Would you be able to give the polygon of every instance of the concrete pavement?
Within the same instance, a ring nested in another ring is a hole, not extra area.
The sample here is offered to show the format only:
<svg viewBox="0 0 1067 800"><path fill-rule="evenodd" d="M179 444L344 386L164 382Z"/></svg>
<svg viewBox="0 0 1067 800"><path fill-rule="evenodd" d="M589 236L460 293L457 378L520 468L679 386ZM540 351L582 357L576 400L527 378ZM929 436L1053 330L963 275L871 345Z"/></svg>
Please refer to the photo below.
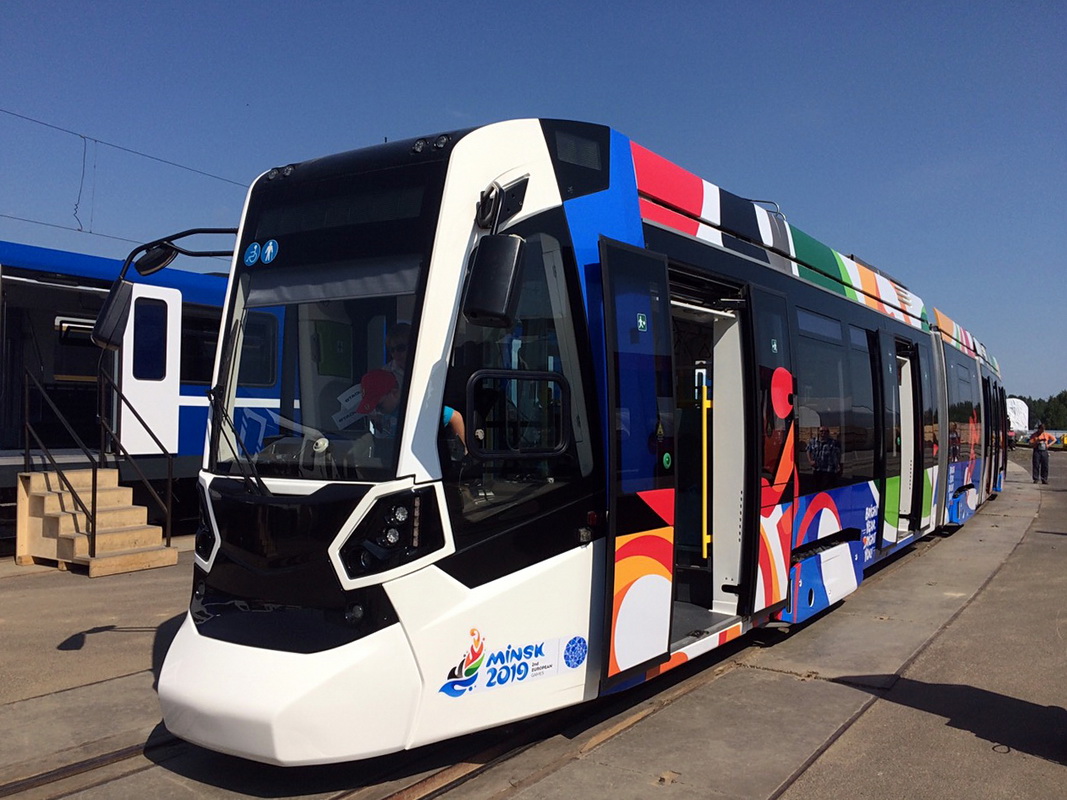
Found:
<svg viewBox="0 0 1067 800"><path fill-rule="evenodd" d="M720 677L534 783L511 767L511 774L484 774L444 796L458 798L498 797L506 784L523 788L506 796L530 800L571 796L626 798L785 798L792 800L839 798L1058 798L1067 796L1067 717L1064 688L1067 646L1067 508L1067 456L1054 461L1050 486L1034 486L1020 464L1012 464L1006 490L960 530L878 571L839 607L775 642L775 631L758 634L769 646L742 650Z"/></svg>
<svg viewBox="0 0 1067 800"><path fill-rule="evenodd" d="M1004 493L959 531L880 570L838 608L789 634L760 631L753 646L725 659L713 653L705 663L722 675L544 775L519 775L522 763L536 764L538 747L471 780L445 796L543 798L582 794L588 797L821 798L908 798L1061 797L1067 784L1067 715L1063 690L1067 648L1067 494L1067 454L1053 453L1051 486L1032 485L1027 472L1014 464ZM177 568L91 580L77 574L0 564L0 784L162 735L153 684L166 648L187 606L192 555L185 551ZM198 751L189 755L213 767L151 765L132 783L110 784L85 797L150 795L154 773L181 796L223 797L262 796L265 768ZM303 770L305 792L338 769Z"/></svg>

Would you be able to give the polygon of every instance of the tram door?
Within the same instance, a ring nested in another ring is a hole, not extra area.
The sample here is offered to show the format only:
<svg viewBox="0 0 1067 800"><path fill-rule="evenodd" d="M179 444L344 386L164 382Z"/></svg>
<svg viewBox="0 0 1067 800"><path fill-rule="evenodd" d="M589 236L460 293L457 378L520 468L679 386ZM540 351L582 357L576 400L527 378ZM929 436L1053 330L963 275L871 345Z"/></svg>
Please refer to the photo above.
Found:
<svg viewBox="0 0 1067 800"><path fill-rule="evenodd" d="M796 386L793 370L786 297L776 292L754 287L750 290L753 348L756 359L757 445L757 465L760 486L758 538L755 542L755 552L749 551L748 574L744 582L751 588L741 594L739 604L740 613L754 613L779 605L788 599L790 590L790 568L795 508L798 491L796 468L796 415L794 405ZM799 584L794 584L793 593L799 591Z"/></svg>
<svg viewBox="0 0 1067 800"><path fill-rule="evenodd" d="M610 688L668 659L674 585L676 454L676 430L670 301L666 257L601 238L600 249L605 301L605 339L608 371L608 426L609 480L605 622L605 653L602 686Z"/></svg>
<svg viewBox="0 0 1067 800"><path fill-rule="evenodd" d="M889 450L898 454L900 467L899 484L899 495L897 501L897 542L921 528L923 505L921 386L918 350L914 343L896 339L896 389L897 423L891 434L895 441L890 444Z"/></svg>
<svg viewBox="0 0 1067 800"><path fill-rule="evenodd" d="M118 410L120 439L131 454L158 454L160 450L131 409L132 407L169 452L177 453L181 312L181 293L174 289L133 284L132 308L124 336L121 359L121 388L130 404L114 403Z"/></svg>

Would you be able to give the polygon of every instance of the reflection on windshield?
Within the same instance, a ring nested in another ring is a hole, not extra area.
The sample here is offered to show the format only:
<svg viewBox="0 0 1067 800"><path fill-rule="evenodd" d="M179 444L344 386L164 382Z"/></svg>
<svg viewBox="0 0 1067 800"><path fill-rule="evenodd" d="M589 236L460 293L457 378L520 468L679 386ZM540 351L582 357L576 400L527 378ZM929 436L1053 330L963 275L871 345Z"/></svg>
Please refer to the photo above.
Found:
<svg viewBox="0 0 1067 800"><path fill-rule="evenodd" d="M218 451L218 468L241 467L233 462L250 457L261 476L338 480L379 480L395 475L398 438L407 394L408 350L416 296L412 294L326 299L256 308L255 315L269 314L277 326L246 326L229 373L241 376L229 393L233 432L222 431ZM250 289L244 296L270 297L255 283L255 277L245 276ZM273 385L263 385L263 374L276 376ZM254 362L256 369L243 368ZM234 447L233 436L241 441Z"/></svg>
<svg viewBox="0 0 1067 800"><path fill-rule="evenodd" d="M386 480L396 475L397 449L408 391L409 353L391 349L393 342L415 343L418 288L424 285L447 161L444 155L401 164L381 163L378 155L356 152L296 167L288 174L258 182L250 196L236 270L229 328L221 349L219 398L228 410L233 430L217 420L212 429L212 469L227 473L258 472L261 476L340 480Z"/></svg>

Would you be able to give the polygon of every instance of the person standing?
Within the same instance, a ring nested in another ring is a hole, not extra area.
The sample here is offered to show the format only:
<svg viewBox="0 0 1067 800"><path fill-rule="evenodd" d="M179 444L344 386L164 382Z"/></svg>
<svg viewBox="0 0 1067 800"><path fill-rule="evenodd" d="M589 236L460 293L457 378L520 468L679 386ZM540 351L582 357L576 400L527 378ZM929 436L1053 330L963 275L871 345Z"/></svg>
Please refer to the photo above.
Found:
<svg viewBox="0 0 1067 800"><path fill-rule="evenodd" d="M1049 446L1055 442L1055 437L1045 431L1045 426L1039 423L1035 432L1030 438L1030 442L1032 449L1032 478L1035 485L1040 478L1042 484L1048 484L1049 457L1048 450Z"/></svg>
<svg viewBox="0 0 1067 800"><path fill-rule="evenodd" d="M813 471L816 491L823 491L833 488L842 472L841 451L839 442L830 435L829 427L821 426L818 431L818 436L811 439L807 446L807 456Z"/></svg>

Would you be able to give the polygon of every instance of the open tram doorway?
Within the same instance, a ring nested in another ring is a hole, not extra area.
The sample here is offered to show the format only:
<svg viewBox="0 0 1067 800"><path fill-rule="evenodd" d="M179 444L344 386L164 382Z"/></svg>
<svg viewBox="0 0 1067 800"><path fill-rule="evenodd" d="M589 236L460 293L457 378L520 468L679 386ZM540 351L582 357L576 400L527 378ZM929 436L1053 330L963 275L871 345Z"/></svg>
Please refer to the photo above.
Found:
<svg viewBox="0 0 1067 800"><path fill-rule="evenodd" d="M59 285L5 273L0 314L3 336L3 357L0 369L0 450L21 453L24 443L23 425L26 415L23 371L29 369L78 436L91 449L99 444L97 421L97 375L103 358L111 366L113 355L102 351L90 341L89 335L106 291ZM28 417L47 447L61 450L75 447L75 443L54 413L37 392L30 392Z"/></svg>
<svg viewBox="0 0 1067 800"><path fill-rule="evenodd" d="M741 316L744 312L740 288L671 270L670 278L675 396L676 463L674 607L671 634L672 649L688 640L695 632L708 630L737 618L741 564L744 481L747 465L742 376Z"/></svg>
<svg viewBox="0 0 1067 800"><path fill-rule="evenodd" d="M896 541L901 541L922 529L924 502L923 450L924 438L922 425L923 419L922 386L919 350L913 342L897 339L895 343L896 369L896 393L891 402L895 404L895 425L889 433L890 439L887 443L887 453L890 457L889 468L899 464L899 492L897 504ZM888 509L890 520L892 509ZM890 482L894 476L890 473Z"/></svg>
<svg viewBox="0 0 1067 800"><path fill-rule="evenodd" d="M711 281L708 277L671 269L666 256L602 238L600 244L605 304L605 342L607 349L608 417L612 422L608 444L608 518L606 552L605 658L602 680L605 687L619 684L668 660L671 653L737 620L740 586L743 491L747 460L742 382L742 289Z"/></svg>

